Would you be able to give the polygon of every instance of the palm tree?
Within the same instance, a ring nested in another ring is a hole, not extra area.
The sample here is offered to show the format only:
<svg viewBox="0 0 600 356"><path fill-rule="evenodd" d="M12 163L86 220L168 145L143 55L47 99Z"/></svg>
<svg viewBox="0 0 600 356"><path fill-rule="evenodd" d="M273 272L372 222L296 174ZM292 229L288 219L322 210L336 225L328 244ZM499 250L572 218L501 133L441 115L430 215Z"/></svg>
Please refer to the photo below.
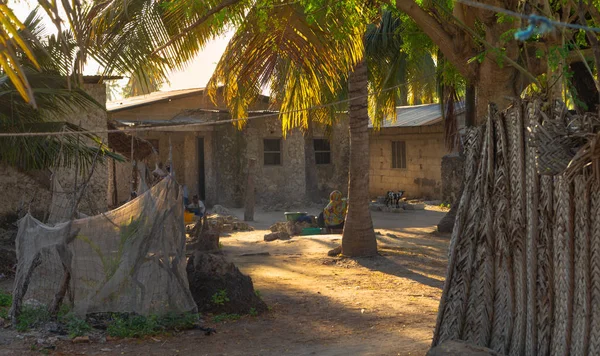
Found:
<svg viewBox="0 0 600 356"><path fill-rule="evenodd" d="M225 100L235 118L246 118L246 109L256 98L262 87L270 86L273 103L279 106L284 134L291 128L300 127L310 130L310 121L326 123L334 119L336 111L349 108L350 147L349 200L348 213L342 241L343 253L352 257L376 254L376 241L368 205L369 167L368 110L370 106L374 123L377 127L384 116L396 117L395 107L400 99L399 90L390 90L385 86L394 86L401 75L408 76L409 66L398 63L403 42L398 39L401 22L389 12L385 12L366 33L364 23L372 20L371 14L356 8L349 9L341 5L333 10L327 7L309 11L297 4L284 3L275 7L250 10L226 49L209 84L209 91L214 94L218 85L225 84ZM268 32L261 26L262 17L270 19ZM348 104L329 105L341 98L347 98ZM368 71L368 64L372 64L375 70ZM435 93L435 84L428 89Z"/></svg>

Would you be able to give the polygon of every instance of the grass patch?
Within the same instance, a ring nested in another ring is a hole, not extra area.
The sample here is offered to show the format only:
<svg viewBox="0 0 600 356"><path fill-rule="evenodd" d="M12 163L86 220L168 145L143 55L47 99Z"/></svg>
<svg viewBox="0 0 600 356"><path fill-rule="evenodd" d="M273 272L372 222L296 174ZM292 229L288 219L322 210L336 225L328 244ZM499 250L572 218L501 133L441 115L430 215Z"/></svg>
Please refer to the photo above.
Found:
<svg viewBox="0 0 600 356"><path fill-rule="evenodd" d="M242 317L238 314L231 314L223 313L221 314L215 315L213 318L213 322L218 323L228 321L235 321L240 319Z"/></svg>
<svg viewBox="0 0 600 356"><path fill-rule="evenodd" d="M108 325L107 330L108 335L113 337L128 338L136 338L156 335L170 331L175 331L193 328L198 320L198 315L189 313L183 314L169 313L162 316L152 315L148 316L134 315L115 315Z"/></svg>
<svg viewBox="0 0 600 356"><path fill-rule="evenodd" d="M91 325L84 319L79 318L74 313L68 313L60 318L60 320L66 327L67 331L70 338L74 338L79 336L83 336L90 332L92 329Z"/></svg>
<svg viewBox="0 0 600 356"><path fill-rule="evenodd" d="M45 323L49 322L51 320L51 316L46 307L42 306L39 307L23 306L19 315L15 329L20 332L25 332L33 328L40 326Z"/></svg>
<svg viewBox="0 0 600 356"><path fill-rule="evenodd" d="M0 318L4 319L8 319L8 313L10 306L11 308L12 300L12 296L11 294L0 291Z"/></svg>

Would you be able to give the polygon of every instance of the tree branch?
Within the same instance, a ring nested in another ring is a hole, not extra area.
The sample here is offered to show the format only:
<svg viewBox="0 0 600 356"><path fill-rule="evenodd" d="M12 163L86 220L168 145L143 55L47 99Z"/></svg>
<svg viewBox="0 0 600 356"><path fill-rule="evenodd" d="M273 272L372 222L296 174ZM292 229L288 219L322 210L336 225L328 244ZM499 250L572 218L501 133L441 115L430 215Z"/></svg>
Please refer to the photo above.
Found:
<svg viewBox="0 0 600 356"><path fill-rule="evenodd" d="M471 55L463 48L458 48L453 39L456 35L463 34L458 28L455 33L448 33L436 19L424 10L416 3L412 0L397 0L395 3L397 9L405 13L412 18L425 34L429 36L432 40L440 49L444 55L459 71L467 80L473 80L477 75L476 64L468 64L467 62Z"/></svg>
<svg viewBox="0 0 600 356"><path fill-rule="evenodd" d="M185 28L178 34L172 37L168 42L161 46L152 53L155 54L170 46L176 41L183 37L190 32L208 20L211 16L225 8L235 4L241 2L241 0L225 0L215 7L207 11L207 13L202 16L189 26Z"/></svg>

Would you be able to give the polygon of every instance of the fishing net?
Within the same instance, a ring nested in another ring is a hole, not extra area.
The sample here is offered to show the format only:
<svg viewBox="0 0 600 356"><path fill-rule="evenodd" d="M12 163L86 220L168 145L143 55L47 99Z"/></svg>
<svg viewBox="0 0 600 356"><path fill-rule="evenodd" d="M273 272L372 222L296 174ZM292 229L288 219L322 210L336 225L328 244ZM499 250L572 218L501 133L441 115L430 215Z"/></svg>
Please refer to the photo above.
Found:
<svg viewBox="0 0 600 356"><path fill-rule="evenodd" d="M183 212L182 189L171 177L167 177L139 197L116 209L99 215L48 226L29 215L20 220L16 246L19 263L15 283L12 316L19 313L22 303L50 308L64 297L64 304L68 304L77 315L102 312L132 312L144 315L157 313L194 311L196 306L189 290L186 272L185 239Z"/></svg>

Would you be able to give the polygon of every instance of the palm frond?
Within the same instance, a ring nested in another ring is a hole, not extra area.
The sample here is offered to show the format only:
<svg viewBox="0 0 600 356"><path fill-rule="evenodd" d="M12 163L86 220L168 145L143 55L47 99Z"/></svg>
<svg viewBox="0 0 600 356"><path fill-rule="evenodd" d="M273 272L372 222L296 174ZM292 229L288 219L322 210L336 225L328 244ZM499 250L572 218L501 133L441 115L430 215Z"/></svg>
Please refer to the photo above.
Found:
<svg viewBox="0 0 600 356"><path fill-rule="evenodd" d="M93 28L91 55L103 66L105 75L131 73L136 87L146 92L154 88L156 83L164 83L168 81L167 74L173 70L183 70L207 42L224 33L231 25L241 21L250 1L239 1L205 18L201 24L186 32L186 36L178 36L200 17L211 9L219 5L220 1L204 1L200 2L191 0L167 1L130 0L122 1L114 0L95 4L89 11L87 17ZM155 50L162 47L160 51ZM168 43L172 44L164 47Z"/></svg>
<svg viewBox="0 0 600 356"><path fill-rule="evenodd" d="M34 37L25 31L25 25L19 21L12 10L3 1L0 5L0 67L4 73L11 81L21 97L27 102L35 105L35 99L31 90L28 80L21 67L17 52L21 52L31 61L34 66L39 66L31 49L25 41Z"/></svg>
<svg viewBox="0 0 600 356"><path fill-rule="evenodd" d="M306 127L309 120L317 120L332 117L335 107L325 105L341 91L349 69L362 58L363 50L362 38L363 30L353 22L346 22L343 14L331 14L326 6L309 14L305 8L293 3L281 1L274 1L269 8L256 8L251 9L231 40L216 69L209 83L209 92L216 101L217 88L224 84L224 99L235 119L247 118L247 109L256 99L260 93L259 89L267 86L271 88L273 104L280 108L284 133L294 127ZM310 111L305 110L316 106L320 108ZM264 20L268 18L268 31ZM343 11L357 11L350 8ZM239 125L243 126L244 122L240 120Z"/></svg>
<svg viewBox="0 0 600 356"><path fill-rule="evenodd" d="M110 152L106 144L101 142L99 137L74 125L63 122L64 118L80 112L95 109L104 109L104 105L98 102L69 78L65 74L71 64L67 55L57 47L62 47L54 36L40 41L25 42L39 62L34 64L27 56L21 56L22 60L19 65L28 79L32 94L37 104L37 108L32 107L21 95L14 82L10 81L7 74L0 75L0 132L7 133L51 132L64 132L62 136L35 136L31 137L17 136L0 138L0 162L26 170L47 168L55 166L70 167L77 161L82 169L87 169L99 149L101 159L109 157L119 160L123 158ZM27 27L22 31L39 34L44 32L43 26L34 10L23 24ZM64 32L64 38L68 38L68 32Z"/></svg>

